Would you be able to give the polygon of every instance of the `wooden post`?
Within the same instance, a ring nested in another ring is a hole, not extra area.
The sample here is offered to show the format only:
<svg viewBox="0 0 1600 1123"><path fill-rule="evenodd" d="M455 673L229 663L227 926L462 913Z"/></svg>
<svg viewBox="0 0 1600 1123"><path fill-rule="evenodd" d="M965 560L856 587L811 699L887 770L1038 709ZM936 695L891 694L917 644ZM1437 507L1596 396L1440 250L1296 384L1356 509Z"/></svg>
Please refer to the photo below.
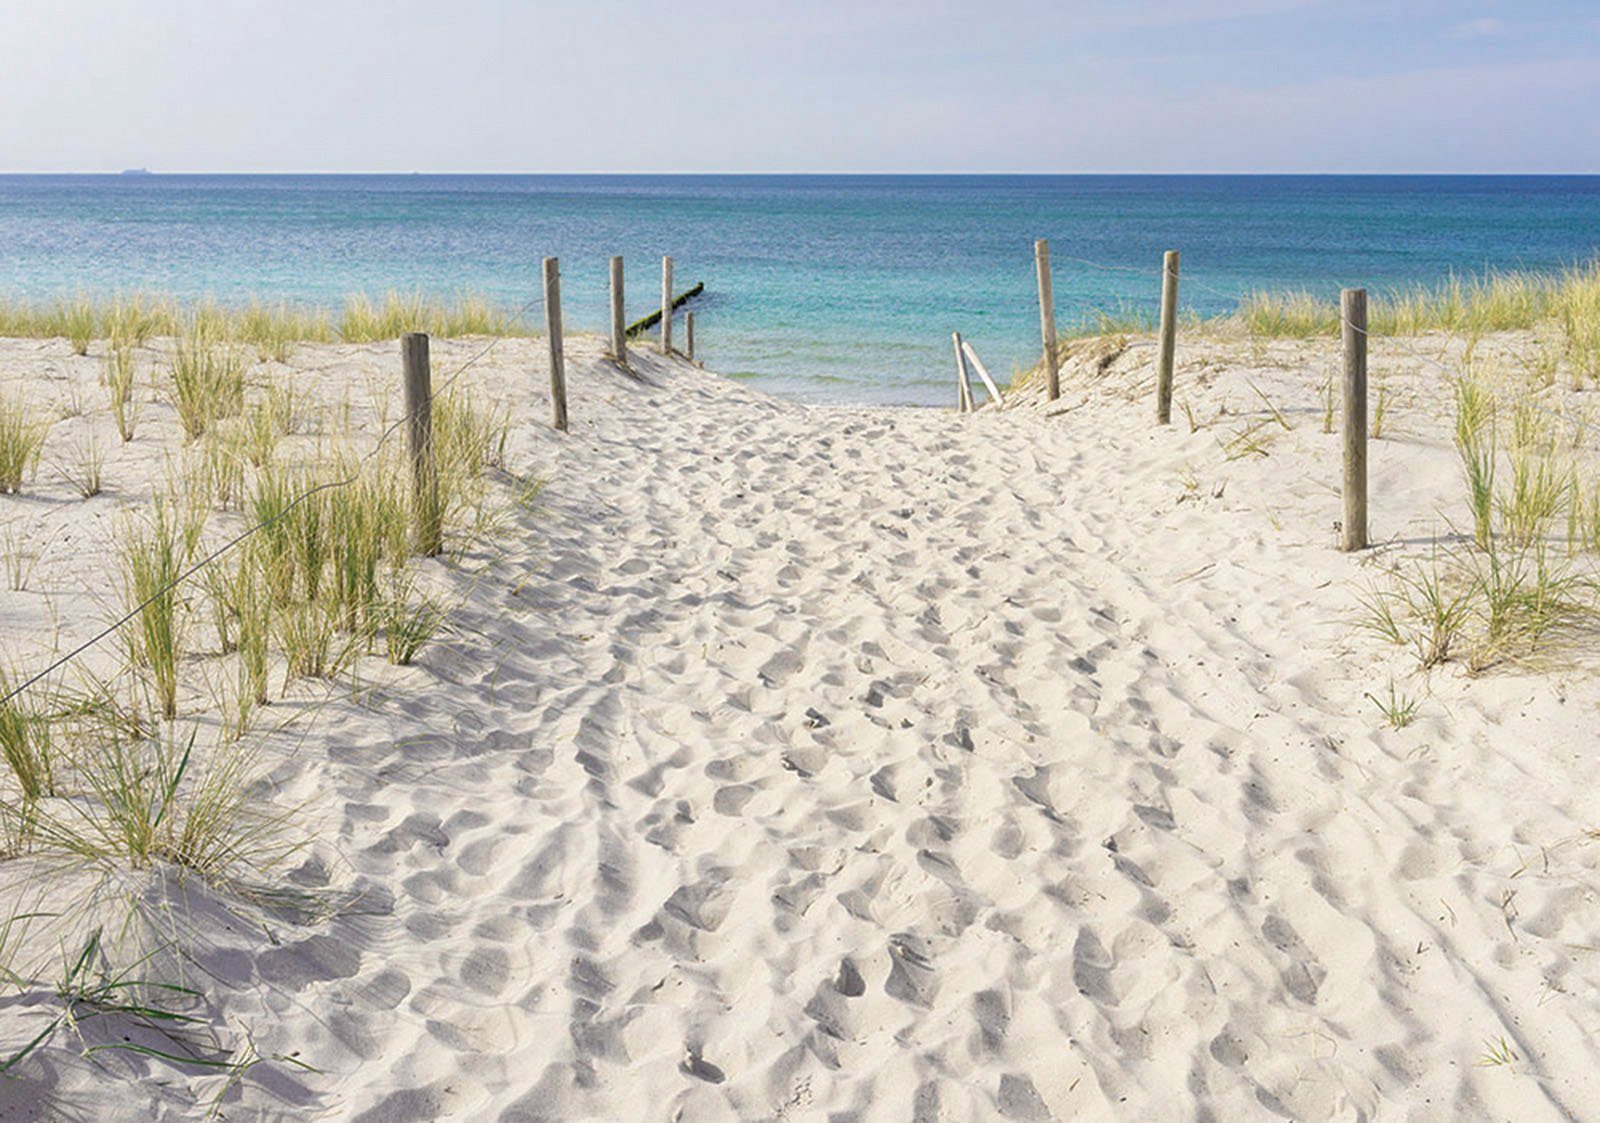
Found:
<svg viewBox="0 0 1600 1123"><path fill-rule="evenodd" d="M672 352L672 301L673 261L670 256L662 256L662 287L660 329L660 344L662 353L669 356Z"/></svg>
<svg viewBox="0 0 1600 1123"><path fill-rule="evenodd" d="M543 260L543 279L550 358L550 388L552 407L552 425L559 431L568 431L568 419L560 295L558 258L546 256Z"/></svg>
<svg viewBox="0 0 1600 1123"><path fill-rule="evenodd" d="M975 406L974 396L969 380L962 338L959 332L953 332L952 337L956 360L958 395L958 412L963 413L971 412Z"/></svg>
<svg viewBox="0 0 1600 1123"><path fill-rule="evenodd" d="M612 256L610 262L611 353L614 360L625 369L628 364L625 326L624 277L624 262L622 256Z"/></svg>
<svg viewBox="0 0 1600 1123"><path fill-rule="evenodd" d="M695 361L695 314L692 310L685 313L685 350L686 356L691 363Z"/></svg>
<svg viewBox="0 0 1600 1123"><path fill-rule="evenodd" d="M1035 243L1036 271L1042 335L1043 339L1043 358L1046 374L1047 399L1053 401L1059 397L1059 378L1051 270L1048 241L1039 238Z"/></svg>
<svg viewBox="0 0 1600 1123"><path fill-rule="evenodd" d="M1161 298L1157 398L1157 422L1162 425L1170 425L1177 312L1179 257L1178 251L1166 251L1164 256Z"/></svg>
<svg viewBox="0 0 1600 1123"><path fill-rule="evenodd" d="M416 548L422 556L436 556L442 548L442 523L432 429L432 403L429 337L426 333L407 333L401 340L404 386L404 405L407 421L409 457L411 461L414 503Z"/></svg>
<svg viewBox="0 0 1600 1123"><path fill-rule="evenodd" d="M1003 407L1003 398L998 388L970 342L963 340L959 346L967 361L969 368L977 373L992 403L998 408ZM974 399L973 405L975 409L976 404Z"/></svg>
<svg viewBox="0 0 1600 1123"><path fill-rule="evenodd" d="M1360 550L1368 546L1367 442L1367 303L1365 289L1344 289L1341 294L1341 311L1343 354L1343 511L1341 549L1348 551Z"/></svg>

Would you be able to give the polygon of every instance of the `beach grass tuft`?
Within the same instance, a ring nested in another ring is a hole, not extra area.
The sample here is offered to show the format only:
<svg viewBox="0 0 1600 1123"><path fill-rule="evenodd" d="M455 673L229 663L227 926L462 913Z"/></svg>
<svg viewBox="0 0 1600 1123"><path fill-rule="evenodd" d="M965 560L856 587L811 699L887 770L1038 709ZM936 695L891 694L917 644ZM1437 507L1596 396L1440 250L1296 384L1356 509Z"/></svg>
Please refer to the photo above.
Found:
<svg viewBox="0 0 1600 1123"><path fill-rule="evenodd" d="M387 585L378 602L378 625L384 637L386 655L390 663L409 666L423 646L433 639L443 624L447 614L442 606L433 598L419 594L413 577L401 568L391 572Z"/></svg>
<svg viewBox="0 0 1600 1123"><path fill-rule="evenodd" d="M52 790L53 783L53 758L51 729L47 716L24 694L0 702L0 753L19 789L24 806L31 806ZM18 677L0 665L0 698L10 695L18 682Z"/></svg>
<svg viewBox="0 0 1600 1123"><path fill-rule="evenodd" d="M135 614L134 627L126 634L131 664L145 669L151 677L162 716L170 720L177 715L178 666L184 637L184 606L177 583L189 559L198 531L182 524L188 516L178 513L174 499L159 497L146 520L129 520L125 525L123 545L124 594L126 610Z"/></svg>
<svg viewBox="0 0 1600 1123"><path fill-rule="evenodd" d="M1475 541L1480 548L1488 548L1493 534L1492 520L1495 478L1498 458L1495 423L1496 405L1493 395L1476 374L1468 373L1457 378L1453 385L1455 404L1454 442L1460 457L1468 486Z"/></svg>
<svg viewBox="0 0 1600 1123"><path fill-rule="evenodd" d="M123 443L132 442L138 423L138 406L133 397L135 370L131 343L114 338L105 358L104 380L108 391L113 419Z"/></svg>
<svg viewBox="0 0 1600 1123"><path fill-rule="evenodd" d="M186 436L192 440L202 435L221 418L237 416L244 406L245 364L237 345L224 334L211 315L200 309L191 318L179 338L168 370L173 392L173 402Z"/></svg>
<svg viewBox="0 0 1600 1123"><path fill-rule="evenodd" d="M51 425L49 420L33 412L23 398L0 395L0 493L16 493L37 468L43 446Z"/></svg>

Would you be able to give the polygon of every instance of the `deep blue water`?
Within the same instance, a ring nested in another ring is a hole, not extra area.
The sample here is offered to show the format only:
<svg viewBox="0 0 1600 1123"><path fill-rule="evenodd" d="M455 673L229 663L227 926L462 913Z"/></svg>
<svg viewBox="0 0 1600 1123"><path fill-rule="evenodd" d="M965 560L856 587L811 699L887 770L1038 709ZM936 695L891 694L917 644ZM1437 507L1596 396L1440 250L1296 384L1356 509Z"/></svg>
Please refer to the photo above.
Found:
<svg viewBox="0 0 1600 1123"><path fill-rule="evenodd" d="M963 331L999 377L1033 360L1039 347L1031 242L1051 239L1059 325L1118 308L1155 309L1162 250L1182 251L1182 305L1207 315L1229 310L1240 295L1255 289L1294 287L1332 295L1345 284L1381 289L1491 268L1556 268L1600 252L1600 177L995 176L0 176L0 293L35 297L150 289L233 302L255 294L336 305L351 291L419 290L445 296L467 288L514 307L538 292L541 256L560 256L567 328L600 330L605 325L607 258L617 252L628 258L629 316L643 314L659 299L659 256L673 254L680 288L703 279L710 295L696 307L700 351L712 369L753 377L772 390L820 399L944 403L951 397L950 331Z"/></svg>

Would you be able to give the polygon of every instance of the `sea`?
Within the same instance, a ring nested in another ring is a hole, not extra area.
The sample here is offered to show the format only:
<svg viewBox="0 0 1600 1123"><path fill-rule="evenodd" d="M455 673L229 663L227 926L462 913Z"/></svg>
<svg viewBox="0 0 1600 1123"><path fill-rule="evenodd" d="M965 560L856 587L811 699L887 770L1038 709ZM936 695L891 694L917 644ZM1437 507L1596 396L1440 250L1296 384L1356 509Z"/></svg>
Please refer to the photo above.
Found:
<svg viewBox="0 0 1600 1123"><path fill-rule="evenodd" d="M999 380L1036 362L1040 346L1033 243L1050 241L1058 328L1097 323L1100 316L1155 316L1163 250L1181 251L1180 304L1201 317L1226 313L1252 291L1294 289L1330 297L1348 285L1383 291L1491 270L1550 270L1590 260L1600 251L1600 177L1517 176L717 175L0 175L0 298L150 292L231 303L261 297L337 307L350 292L479 293L542 324L539 296L542 257L559 257L566 330L604 330L608 314L608 258L624 255L629 318L659 305L661 256L673 256L678 290L703 281L706 293L695 301L698 354L710 368L778 393L820 402L948 404L953 397L952 331L964 334Z"/></svg>

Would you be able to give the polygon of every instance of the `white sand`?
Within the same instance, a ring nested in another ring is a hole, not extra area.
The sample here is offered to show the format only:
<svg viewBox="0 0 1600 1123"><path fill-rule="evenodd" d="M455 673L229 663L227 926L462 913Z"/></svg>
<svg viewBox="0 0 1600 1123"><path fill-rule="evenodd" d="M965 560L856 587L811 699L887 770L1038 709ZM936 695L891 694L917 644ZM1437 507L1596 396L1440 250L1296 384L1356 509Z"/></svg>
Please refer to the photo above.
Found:
<svg viewBox="0 0 1600 1123"><path fill-rule="evenodd" d="M1563 1120L1600 1117L1600 912L1595 677L1580 666L1412 677L1413 662L1349 626L1377 556L1335 551L1337 437L1322 434L1318 387L1335 365L1333 345L1185 345L1177 394L1208 427L1150 425L1149 347L1134 349L1098 380L1071 364L1062 403L960 417L951 411L801 407L644 354L641 385L616 373L583 337L570 342L571 435L549 431L540 342L506 341L473 374L514 404L513 464L549 477L542 510L507 535L503 560L470 577L428 562L439 584L471 592L450 638L361 698L330 703L276 775L323 839L289 881L356 905L319 920L220 904L192 882L176 897L218 1029L316 1068L260 1064L223 1097L226 1118L479 1119ZM0 1118L189 1118L223 1091L223 1078L119 1053L83 1057L66 1034L0 1084ZM1396 437L1372 445L1373 537L1425 542L1460 495L1439 374L1377 347L1372 365L1392 372ZM102 618L107 564L59 544L35 583L52 594L64 644ZM92 380L97 367L57 343L5 343L0 374ZM1228 460L1220 442L1266 411L1247 378L1288 412L1267 456ZM296 366L396 375L393 345L301 349ZM116 505L41 486L63 526L88 528ZM44 611L41 591L0 594L9 650ZM1416 724L1390 731L1372 701L1390 683L1422 700ZM0 1051L20 1047L21 1017L0 1007ZM466 343L436 345L436 366L471 352ZM1514 1064L1478 1063L1503 1038Z"/></svg>

